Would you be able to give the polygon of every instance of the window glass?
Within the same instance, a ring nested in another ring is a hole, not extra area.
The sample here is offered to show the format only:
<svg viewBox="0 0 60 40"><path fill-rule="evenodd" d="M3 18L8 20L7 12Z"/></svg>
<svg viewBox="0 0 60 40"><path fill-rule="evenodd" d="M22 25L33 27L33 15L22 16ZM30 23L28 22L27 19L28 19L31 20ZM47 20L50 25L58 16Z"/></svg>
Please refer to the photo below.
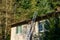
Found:
<svg viewBox="0 0 60 40"><path fill-rule="evenodd" d="M17 28L16 26L16 32L17 34L22 33L22 26L18 26Z"/></svg>
<svg viewBox="0 0 60 40"><path fill-rule="evenodd" d="M39 21L38 25L39 31L42 31L43 29L42 25Z"/></svg>

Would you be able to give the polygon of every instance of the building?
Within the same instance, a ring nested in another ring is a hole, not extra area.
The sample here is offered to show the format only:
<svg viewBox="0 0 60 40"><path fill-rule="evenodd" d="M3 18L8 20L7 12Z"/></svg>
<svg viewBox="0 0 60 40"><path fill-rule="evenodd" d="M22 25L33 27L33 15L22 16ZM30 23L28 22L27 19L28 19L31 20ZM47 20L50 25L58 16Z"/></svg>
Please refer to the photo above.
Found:
<svg viewBox="0 0 60 40"><path fill-rule="evenodd" d="M27 36L29 31L31 27L31 24L27 24L29 23L25 24L19 25L14 24L17 26L12 27L11 30L11 40L27 40L28 37ZM38 21L34 23L34 29L33 36L33 40L34 40L34 36L37 35L37 37L39 32L43 33L45 30L44 25L46 20L44 20L40 21L38 23ZM41 24L40 25L40 23L41 23ZM37 38L38 40L38 37Z"/></svg>
<svg viewBox="0 0 60 40"><path fill-rule="evenodd" d="M53 17L55 17L60 15L60 12L52 12L52 13L49 13L45 15L42 15L42 16L36 18L35 22L32 24L32 20L31 19L25 20L21 22L18 22L11 25L11 40L27 40L29 38L28 34L30 34L31 31L32 31L31 39L30 40L39 40L39 39L42 39L42 35L44 35L44 33L45 31L49 31L49 20L48 19ZM31 26L33 27L31 28ZM39 35L40 37L38 37ZM60 18L60 17L59 17ZM32 24L32 25L31 24ZM48 27L47 27L48 26ZM33 31L32 31L33 30Z"/></svg>

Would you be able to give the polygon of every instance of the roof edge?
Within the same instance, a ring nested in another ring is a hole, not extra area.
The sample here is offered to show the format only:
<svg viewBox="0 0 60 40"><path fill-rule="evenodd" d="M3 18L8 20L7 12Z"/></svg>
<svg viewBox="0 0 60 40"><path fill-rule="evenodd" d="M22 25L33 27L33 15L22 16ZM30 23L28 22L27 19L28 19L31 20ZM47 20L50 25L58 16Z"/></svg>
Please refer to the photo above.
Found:
<svg viewBox="0 0 60 40"><path fill-rule="evenodd" d="M55 17L57 14L59 17L60 13L60 12L56 11L57 12L52 12L45 15L39 16L38 15L35 21L38 21L50 18L51 17ZM29 22L33 19L27 19L29 20L24 20L24 21L11 24L11 27L18 26L16 25L28 24L28 22Z"/></svg>

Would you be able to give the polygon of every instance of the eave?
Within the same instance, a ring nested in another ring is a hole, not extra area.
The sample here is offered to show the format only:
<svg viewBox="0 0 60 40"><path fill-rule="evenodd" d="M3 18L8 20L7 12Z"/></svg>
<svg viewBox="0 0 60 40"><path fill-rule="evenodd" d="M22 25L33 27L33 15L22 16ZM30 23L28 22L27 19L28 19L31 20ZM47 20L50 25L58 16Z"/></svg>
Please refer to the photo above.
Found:
<svg viewBox="0 0 60 40"><path fill-rule="evenodd" d="M52 12L41 16L37 16L36 20L34 21L38 21L51 18L52 17L59 16L60 14L60 12L56 11L57 12ZM33 19L29 19L27 20L21 21L11 24L11 28L12 27L19 25L28 24L28 22L29 22Z"/></svg>

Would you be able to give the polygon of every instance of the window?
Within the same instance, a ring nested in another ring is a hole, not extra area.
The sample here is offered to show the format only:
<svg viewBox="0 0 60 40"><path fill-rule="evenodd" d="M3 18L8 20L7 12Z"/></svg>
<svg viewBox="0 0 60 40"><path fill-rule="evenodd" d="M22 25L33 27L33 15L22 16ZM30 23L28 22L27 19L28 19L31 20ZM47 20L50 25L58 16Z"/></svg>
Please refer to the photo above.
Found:
<svg viewBox="0 0 60 40"><path fill-rule="evenodd" d="M17 28L16 26L16 34L18 34L22 33L22 26L18 26Z"/></svg>
<svg viewBox="0 0 60 40"><path fill-rule="evenodd" d="M49 29L49 22L45 20L41 20L43 21L38 22L38 27L40 32L43 32L47 29Z"/></svg>
<svg viewBox="0 0 60 40"><path fill-rule="evenodd" d="M42 31L43 29L42 25L39 21L38 25L39 31Z"/></svg>

